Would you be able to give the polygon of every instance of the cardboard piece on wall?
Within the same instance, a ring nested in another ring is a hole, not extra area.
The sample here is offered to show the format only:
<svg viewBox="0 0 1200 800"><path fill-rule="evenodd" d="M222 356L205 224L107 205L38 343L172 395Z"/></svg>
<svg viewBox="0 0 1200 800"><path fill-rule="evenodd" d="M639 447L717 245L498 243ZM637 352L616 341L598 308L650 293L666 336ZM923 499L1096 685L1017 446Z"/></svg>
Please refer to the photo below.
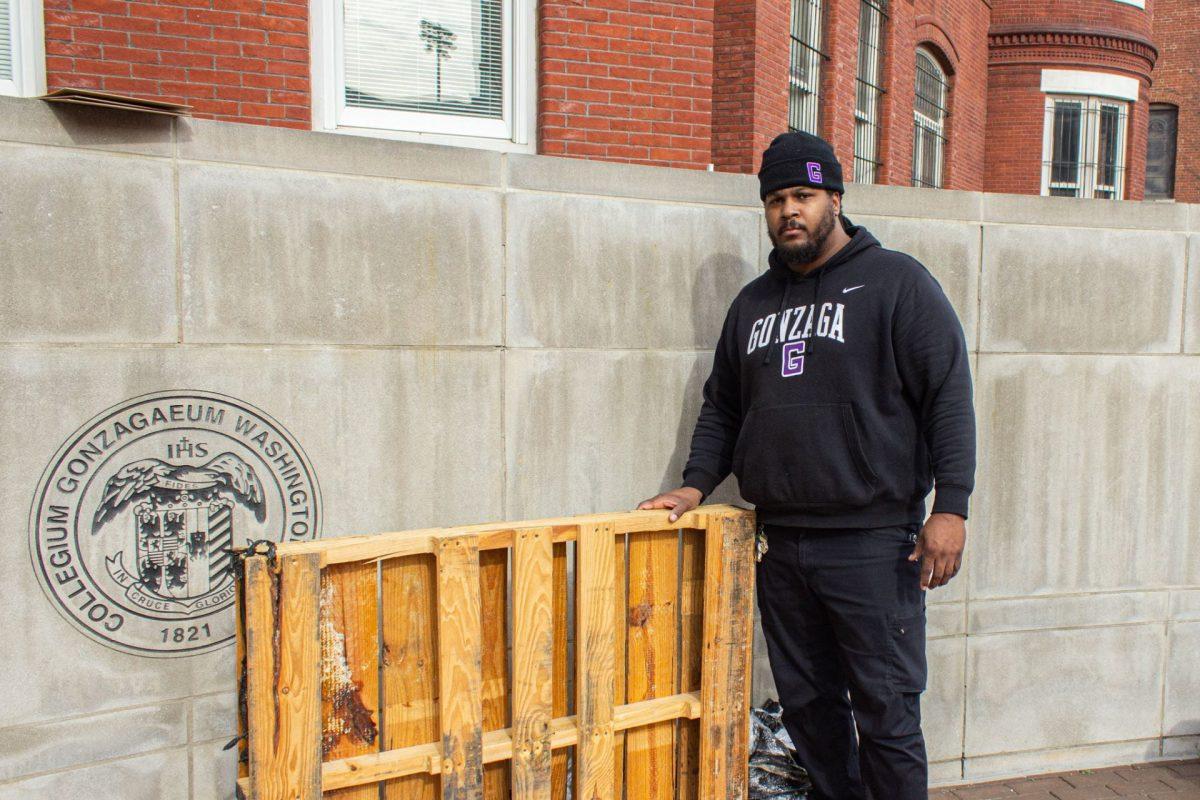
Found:
<svg viewBox="0 0 1200 800"><path fill-rule="evenodd" d="M47 102L84 105L174 116L190 116L191 106L163 101L131 97L93 90L72 88L59 88L39 98Z"/></svg>

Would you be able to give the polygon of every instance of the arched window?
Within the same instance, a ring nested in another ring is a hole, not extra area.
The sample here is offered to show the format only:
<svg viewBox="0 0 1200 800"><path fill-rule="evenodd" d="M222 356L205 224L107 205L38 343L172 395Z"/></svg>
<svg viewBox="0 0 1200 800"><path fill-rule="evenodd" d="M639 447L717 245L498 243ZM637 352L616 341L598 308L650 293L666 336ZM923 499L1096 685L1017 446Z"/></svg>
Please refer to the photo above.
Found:
<svg viewBox="0 0 1200 800"><path fill-rule="evenodd" d="M945 72L931 52L925 46L916 50L913 167L913 186L939 188L943 187L944 159L946 139L946 122L948 103L948 82Z"/></svg>
<svg viewBox="0 0 1200 800"><path fill-rule="evenodd" d="M791 39L789 81L789 130L818 134L818 111L821 68L822 0L792 0Z"/></svg>

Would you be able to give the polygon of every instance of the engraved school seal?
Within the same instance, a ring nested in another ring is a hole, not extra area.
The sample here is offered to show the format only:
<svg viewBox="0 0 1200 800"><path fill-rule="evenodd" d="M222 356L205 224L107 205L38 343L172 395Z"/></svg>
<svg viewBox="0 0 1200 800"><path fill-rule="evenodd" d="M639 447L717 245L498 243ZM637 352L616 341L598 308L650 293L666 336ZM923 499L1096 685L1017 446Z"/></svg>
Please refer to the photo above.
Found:
<svg viewBox="0 0 1200 800"><path fill-rule="evenodd" d="M166 391L134 398L104 411L81 428L57 451L39 482L29 518L30 554L39 582L58 611L81 632L114 649L143 656L184 656L210 651L232 641L234 585L231 547L253 540L306 540L320 536L321 498L313 468L301 447L277 421L248 403L209 391Z"/></svg>

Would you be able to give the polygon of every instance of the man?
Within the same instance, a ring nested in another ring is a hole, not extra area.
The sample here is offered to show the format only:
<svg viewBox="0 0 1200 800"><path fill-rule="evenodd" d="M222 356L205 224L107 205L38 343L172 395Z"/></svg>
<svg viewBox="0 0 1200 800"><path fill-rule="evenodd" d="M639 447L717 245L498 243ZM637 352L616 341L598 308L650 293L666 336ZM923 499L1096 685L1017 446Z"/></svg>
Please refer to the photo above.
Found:
<svg viewBox="0 0 1200 800"><path fill-rule="evenodd" d="M920 720L920 693L925 689L925 590L945 585L959 571L975 463L971 377L961 325L935 278L911 256L882 248L871 234L842 215L842 169L827 142L803 132L778 136L765 151L759 177L772 249L768 271L744 287L732 304L721 332L681 487L640 503L639 508L671 508L671 520L700 503L732 470L744 498L756 504L759 522L758 600L771 664L789 733L820 800L926 800L928 767ZM936 501L927 521L924 500L936 479Z"/></svg>

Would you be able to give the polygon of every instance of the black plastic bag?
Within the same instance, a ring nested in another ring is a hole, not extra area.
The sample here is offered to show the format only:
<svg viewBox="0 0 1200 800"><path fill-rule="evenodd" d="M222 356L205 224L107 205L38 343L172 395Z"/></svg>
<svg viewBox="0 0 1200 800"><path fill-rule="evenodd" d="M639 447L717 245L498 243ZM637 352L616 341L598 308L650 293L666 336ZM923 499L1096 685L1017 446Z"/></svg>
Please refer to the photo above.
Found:
<svg viewBox="0 0 1200 800"><path fill-rule="evenodd" d="M749 799L754 800L806 800L812 784L805 769L797 764L792 743L782 721L782 707L777 701L769 700L762 707L751 709L751 720L749 770Z"/></svg>

